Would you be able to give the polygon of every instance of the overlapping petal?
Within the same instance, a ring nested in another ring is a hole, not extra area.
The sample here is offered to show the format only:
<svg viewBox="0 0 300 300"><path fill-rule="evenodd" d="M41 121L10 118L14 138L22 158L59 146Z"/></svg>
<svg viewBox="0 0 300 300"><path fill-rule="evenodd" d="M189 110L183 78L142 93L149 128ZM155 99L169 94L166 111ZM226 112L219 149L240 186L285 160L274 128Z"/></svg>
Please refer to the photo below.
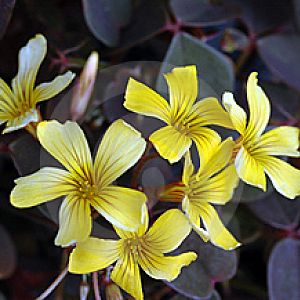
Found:
<svg viewBox="0 0 300 300"><path fill-rule="evenodd" d="M194 173L194 166L192 162L191 156L189 150L185 155L184 165L182 178L182 182L186 185L187 185L190 179L190 178Z"/></svg>
<svg viewBox="0 0 300 300"><path fill-rule="evenodd" d="M114 225L124 230L131 231L135 231L138 227L143 221L143 206L147 199L145 194L139 191L128 188L113 186L109 186L101 189L98 196L95 197L91 203L94 208L100 213L110 222Z"/></svg>
<svg viewBox="0 0 300 300"><path fill-rule="evenodd" d="M57 235L55 239L55 245L64 247L72 244L76 242L81 242L87 239L91 232L92 225L91 212L90 205L88 201L84 201L80 198L75 195L69 194L64 200L61 205L59 212L59 229Z"/></svg>
<svg viewBox="0 0 300 300"><path fill-rule="evenodd" d="M160 216L146 234L144 238L146 243L149 247L155 251L162 253L167 253L177 248L188 235L191 230L191 228L187 219L181 211L177 209L170 209Z"/></svg>
<svg viewBox="0 0 300 300"><path fill-rule="evenodd" d="M38 137L41 144L45 149L65 167L71 172L78 175L83 179L88 180L93 176L92 171L92 161L90 151L86 139L82 130L77 123L68 121L63 124L53 120L54 121L42 122L38 125L37 132Z"/></svg>
<svg viewBox="0 0 300 300"><path fill-rule="evenodd" d="M300 170L299 170L287 163L277 158L270 156L266 157L261 157L260 162L263 167L270 178L276 190L283 195L288 198L293 199L300 194L300 184L299 186L300 178Z"/></svg>
<svg viewBox="0 0 300 300"><path fill-rule="evenodd" d="M175 129L173 126L165 126L150 135L149 139L154 145L156 149L163 158L167 159L170 163L174 163L180 160L183 155L188 151L192 143L191 138Z"/></svg>
<svg viewBox="0 0 300 300"><path fill-rule="evenodd" d="M230 250L234 249L240 245L240 244L231 234L225 227L219 217L215 209L211 205L207 203L203 203L199 208L199 212L204 225L209 233L210 239L212 243L226 250Z"/></svg>
<svg viewBox="0 0 300 300"><path fill-rule="evenodd" d="M110 184L121 175L136 163L144 152L146 145L146 143L139 132L122 120L117 120L108 128L104 136L98 149L95 161L95 166L96 182L103 187Z"/></svg>
<svg viewBox="0 0 300 300"><path fill-rule="evenodd" d="M163 121L169 125L171 115L170 114L170 107L167 101L160 95L145 85L137 81L132 78L130 78L128 82L126 90L125 97L124 107L134 112L142 114L148 116L157 118Z"/></svg>
<svg viewBox="0 0 300 300"><path fill-rule="evenodd" d="M111 274L111 279L124 290L133 296L137 300L143 300L143 293L142 289L140 272L139 267L132 254L123 254L117 262Z"/></svg>
<svg viewBox="0 0 300 300"><path fill-rule="evenodd" d="M86 241L77 243L76 247L72 252L69 259L69 271L76 274L83 274L93 272L107 267L115 262L118 258L120 254L120 241L110 240L106 240L89 237Z"/></svg>
<svg viewBox="0 0 300 300"><path fill-rule="evenodd" d="M198 84L196 66L190 66L174 68L171 72L164 75L166 79L169 88L170 100L171 114L173 121L178 121L183 119L187 116L195 101L197 97L198 93Z"/></svg>
<svg viewBox="0 0 300 300"><path fill-rule="evenodd" d="M0 119L4 121L11 119L11 118L15 117L16 113L18 110L18 104L15 96L12 92L8 85L0 78L0 88L1 92L0 97L0 109L1 115Z"/></svg>
<svg viewBox="0 0 300 300"><path fill-rule="evenodd" d="M15 181L16 185L12 191L10 196L10 200L13 205L20 208L27 207L35 206L46 202L67 194L73 190L72 179L67 171L55 168L49 167L45 167L31 175L23 177L21 177Z"/></svg>
<svg viewBox="0 0 300 300"><path fill-rule="evenodd" d="M189 252L185 253L175 256L166 256L154 254L153 252L144 252L139 259L139 263L144 271L151 277L156 279L160 279L164 280L171 281L177 278L180 273L182 268L188 265L192 262L197 258L197 254L193 252Z"/></svg>
<svg viewBox="0 0 300 300"><path fill-rule="evenodd" d="M248 152L246 148L242 146L237 155L235 160L235 164L237 172L240 178L245 182L251 185L256 186L260 188L264 191L266 191L266 178L263 167L259 160L257 160L255 156L253 156Z"/></svg>
<svg viewBox="0 0 300 300"><path fill-rule="evenodd" d="M55 79L50 82L44 83L41 84L36 87L33 92L33 96L36 103L47 100L55 96L63 90L71 83L75 76L75 74L70 71L69 71L65 73L65 74L57 76Z"/></svg>

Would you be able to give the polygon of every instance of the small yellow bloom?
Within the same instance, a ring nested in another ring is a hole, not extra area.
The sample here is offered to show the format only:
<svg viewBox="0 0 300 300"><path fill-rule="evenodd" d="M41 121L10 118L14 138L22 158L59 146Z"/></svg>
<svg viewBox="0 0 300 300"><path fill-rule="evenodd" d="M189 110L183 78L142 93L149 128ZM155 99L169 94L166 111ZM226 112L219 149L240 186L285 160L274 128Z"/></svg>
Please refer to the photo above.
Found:
<svg viewBox="0 0 300 300"><path fill-rule="evenodd" d="M286 197L292 199L300 194L300 171L289 164L273 156L283 156L300 157L298 149L299 145L299 129L291 126L282 126L271 130L263 134L270 118L270 104L268 99L261 87L257 83L257 73L253 72L249 77L247 84L247 97L250 114L248 121L245 111L235 102L232 93L225 93L223 97L223 104L225 108L229 113L236 130L240 133L240 137L236 142L236 146L234 152L236 169L239 176L243 181L251 185L256 186L266 192L266 178L265 173L269 176L276 190Z"/></svg>
<svg viewBox="0 0 300 300"><path fill-rule="evenodd" d="M191 160L189 151L185 156L185 164L182 179L182 183L171 185L164 190L160 196L161 200L168 201L182 202L182 208L190 221L193 228L202 238L205 242L209 240L215 245L227 250L234 249L240 245L224 226L212 204L224 205L232 198L233 192L239 181L234 165L227 166L230 159L234 144L231 138L229 138L220 144L211 152L205 167L201 169L195 174L193 164ZM200 218L201 220L206 230L202 228Z"/></svg>
<svg viewBox="0 0 300 300"><path fill-rule="evenodd" d="M3 133L11 132L19 129L25 127L32 122L40 122L40 117L36 107L38 103L49 99L55 96L68 86L73 79L75 75L69 71L64 74L57 77L52 81L47 83L42 83L35 87L36 78L40 65L46 54L47 47L45 38L40 34L38 34L28 42L26 46L21 49L19 53L19 67L17 75L12 81L12 89L0 78L0 88L1 92L0 99L0 124L6 123L6 127L3 131Z"/></svg>
<svg viewBox="0 0 300 300"><path fill-rule="evenodd" d="M131 78L128 83L125 98L124 106L131 111L160 119L167 125L151 134L149 138L161 156L166 159L171 163L178 162L189 149L194 140L201 158L201 167L205 165L208 154L221 140L219 135L211 129L204 127L204 126L213 124L233 129L233 125L227 113L222 107L216 98L206 98L195 103L198 93L198 83L196 71L196 66L181 67L174 68L171 73L166 74L165 77L169 88L170 98L170 103L157 93L143 84Z"/></svg>
<svg viewBox="0 0 300 300"><path fill-rule="evenodd" d="M16 180L16 185L11 194L10 199L13 205L20 208L34 206L65 195L59 213L59 230L55 241L56 245L65 246L75 242L83 241L90 235L92 223L91 216L91 206L95 209L111 223L126 230L135 230L143 222L142 207L146 200L145 194L129 188L119 187L111 185L117 178L136 163L144 151L146 144L140 133L122 120L117 120L107 130L98 149L94 163L86 139L77 123L68 121L63 125L56 121L42 122L38 125L37 133L41 144L50 154L64 166L67 170L51 167L45 167L33 174Z"/></svg>
<svg viewBox="0 0 300 300"><path fill-rule="evenodd" d="M123 289L130 294L137 300L142 300L143 298L139 266L152 278L171 281L178 277L182 267L188 265L198 257L194 252L185 253L175 256L165 256L164 254L172 251L176 249L190 232L190 226L185 216L177 209L173 209L169 210L159 217L158 219L148 231L148 214L144 205L145 217L145 221L136 232L129 232L115 228L120 240L106 240L89 237L85 242L77 244L70 257L69 268L69 272L80 274L88 273L105 268L117 261L111 274L111 279Z"/></svg>

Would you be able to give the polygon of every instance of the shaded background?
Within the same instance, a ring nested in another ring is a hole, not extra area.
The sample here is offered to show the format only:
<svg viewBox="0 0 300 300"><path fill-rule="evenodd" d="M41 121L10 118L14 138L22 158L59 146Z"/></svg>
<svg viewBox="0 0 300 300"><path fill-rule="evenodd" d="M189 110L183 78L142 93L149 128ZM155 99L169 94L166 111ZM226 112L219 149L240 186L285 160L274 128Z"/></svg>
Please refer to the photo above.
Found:
<svg viewBox="0 0 300 300"><path fill-rule="evenodd" d="M196 64L200 79L200 98L211 94L210 86L219 99L225 90L233 91L238 102L245 107L245 80L251 71L258 71L260 84L264 87L272 105L271 125L288 125L299 126L300 80L300 1L262 0L184 0L144 0L88 0L76 1L0 0L0 76L9 83L17 71L17 57L19 49L38 32L44 34L48 41L48 54L39 73L38 82L52 79L58 73L70 69L79 74L86 59L92 50L98 50L101 59L100 72L88 108L80 120L93 148L109 124L116 119L128 114L122 106L124 89L129 76L133 76L164 93L165 87L161 75L175 65ZM146 299L233 299L255 299L300 300L300 232L299 228L300 200L289 200L278 194L269 186L267 193L240 185L240 194L233 199L234 216L226 219L226 214L231 211L228 207L221 210L223 218L230 221L228 226L244 245L237 251L226 252L201 242L192 236L183 244L182 249L193 249L199 253L198 262L185 269L177 280L170 285L143 277ZM0 267L0 299L34 299L50 284L65 264L68 252L53 245L57 226L45 207L20 210L13 208L9 203L9 193L14 185L13 180L20 175L30 174L41 166L41 149L24 130L0 137ZM148 194L155 212L161 208L153 192L158 168L166 181L179 177L181 165L170 167L167 163L158 159L147 163L139 181L145 189L152 184ZM72 117L70 106L72 93L67 91L48 102L41 108L45 118L55 117L62 121ZM78 299L82 277L69 275L49 299ZM157 124L147 118L130 119L146 136ZM119 180L128 185L130 174ZM299 160L292 160L292 164L299 167ZM107 227L102 220L98 220L101 226ZM88 299L94 299L91 291ZM135 60L134 64L123 64ZM119 66L115 69L109 69L115 65Z"/></svg>

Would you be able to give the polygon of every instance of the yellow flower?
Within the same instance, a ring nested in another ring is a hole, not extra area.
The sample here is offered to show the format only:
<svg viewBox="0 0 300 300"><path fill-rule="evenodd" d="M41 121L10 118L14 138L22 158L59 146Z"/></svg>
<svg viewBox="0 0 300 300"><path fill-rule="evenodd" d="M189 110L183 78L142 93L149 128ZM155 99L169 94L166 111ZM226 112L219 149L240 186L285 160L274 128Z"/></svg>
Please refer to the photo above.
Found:
<svg viewBox="0 0 300 300"><path fill-rule="evenodd" d="M124 106L128 109L137 113L157 118L163 121L167 125L151 134L149 138L161 156L166 159L171 163L179 161L184 154L188 151L193 141L195 142L201 158L201 164L203 167L206 162L208 153L221 141L219 135L214 131L204 126L213 124L233 129L232 123L228 115L216 98L207 98L195 103L198 93L198 82L195 66L182 67L174 68L171 73L164 74L169 88L170 98L170 103L157 93L143 84L138 82L130 77L126 90Z"/></svg>
<svg viewBox="0 0 300 300"><path fill-rule="evenodd" d="M27 126L30 122L36 122L40 121L40 117L36 107L39 102L47 100L53 97L67 87L73 79L75 75L70 71L57 77L51 82L39 84L37 87L34 87L38 70L46 54L46 40L40 33L28 42L26 46L21 49L19 53L19 67L17 75L12 81L12 89L0 78L0 88L1 92L0 99L0 124L6 123L6 127L3 131L3 133L14 131Z"/></svg>
<svg viewBox="0 0 300 300"><path fill-rule="evenodd" d="M63 125L56 121L42 122L38 125L37 133L41 144L50 154L64 166L67 170L51 167L45 167L33 174L16 180L16 185L11 194L10 199L13 205L20 208L34 206L65 195L59 213L59 230L55 241L56 245L66 246L77 241L83 241L90 235L92 223L91 216L91 206L95 209L111 223L126 230L135 230L143 220L142 207L146 200L145 194L129 188L119 187L111 185L117 178L136 163L144 151L146 144L140 133L121 120L117 120L107 130L98 149L94 163L92 160L90 151L84 133L76 123L68 121Z"/></svg>
<svg viewBox="0 0 300 300"><path fill-rule="evenodd" d="M286 197L292 199L300 194L300 171L289 164L273 156L284 156L299 157L299 129L291 126L282 126L271 130L263 134L264 131L269 121L270 115L270 104L268 99L261 87L257 83L257 73L253 72L249 77L247 84L247 97L250 114L248 121L245 111L235 102L232 93L225 93L223 99L223 104L225 108L229 113L236 130L240 133L240 137L236 142L236 146L234 151L235 159L235 164L239 177L245 182L251 185L256 186L266 192L266 178L265 173L269 176L276 190Z"/></svg>
<svg viewBox="0 0 300 300"><path fill-rule="evenodd" d="M188 265L197 258L196 254L192 252L185 253L175 256L165 256L164 254L172 251L176 249L190 232L190 226L184 215L177 209L173 209L169 210L159 217L158 219L148 231L148 214L144 205L145 221L135 232L128 232L115 228L121 240L107 240L90 237L85 242L77 244L70 257L69 266L69 271L73 273L80 274L88 273L105 268L116 262L116 264L111 274L111 279L119 286L138 300L144 299L142 290L139 266L152 278L170 281L174 280L179 274L182 267Z"/></svg>
<svg viewBox="0 0 300 300"><path fill-rule="evenodd" d="M234 249L240 245L224 226L212 204L224 205L232 198L233 192L239 181L233 164L227 166L230 159L234 144L231 138L229 138L220 144L211 152L205 167L201 169L195 174L193 164L191 160L189 151L185 156L185 164L182 179L182 183L176 184L172 184L163 191L160 195L160 199L164 201L182 202L182 209L186 214L193 228L201 237L205 241L209 240L215 245L227 250ZM203 224L206 229L202 229L200 218Z"/></svg>

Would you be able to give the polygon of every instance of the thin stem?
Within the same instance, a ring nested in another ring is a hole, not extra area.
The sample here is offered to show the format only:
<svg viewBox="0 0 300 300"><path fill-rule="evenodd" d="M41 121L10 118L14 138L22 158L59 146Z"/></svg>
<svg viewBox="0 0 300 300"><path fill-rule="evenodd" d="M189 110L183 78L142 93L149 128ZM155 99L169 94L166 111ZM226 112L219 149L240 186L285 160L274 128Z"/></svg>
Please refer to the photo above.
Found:
<svg viewBox="0 0 300 300"><path fill-rule="evenodd" d="M101 298L99 290L98 274L98 272L93 272L92 276L93 280L93 286L95 298L95 300L101 300Z"/></svg>
<svg viewBox="0 0 300 300"><path fill-rule="evenodd" d="M34 300L43 300L47 298L45 297L48 297L60 283L65 277L67 275L68 271L68 264L65 268L59 275L45 291L38 297Z"/></svg>

